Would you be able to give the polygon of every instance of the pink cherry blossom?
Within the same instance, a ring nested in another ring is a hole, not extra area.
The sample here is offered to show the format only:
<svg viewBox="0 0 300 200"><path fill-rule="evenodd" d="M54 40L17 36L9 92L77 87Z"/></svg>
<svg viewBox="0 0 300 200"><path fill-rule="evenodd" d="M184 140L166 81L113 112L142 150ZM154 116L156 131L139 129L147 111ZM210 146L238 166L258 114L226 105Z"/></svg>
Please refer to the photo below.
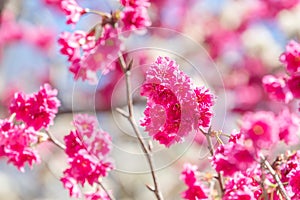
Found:
<svg viewBox="0 0 300 200"><path fill-rule="evenodd" d="M63 184L64 188L68 190L69 192L70 197L79 198L80 198L82 194L81 193L80 189L75 179L69 176L65 176L67 177L64 177L60 179Z"/></svg>
<svg viewBox="0 0 300 200"><path fill-rule="evenodd" d="M237 172L244 171L245 171L255 163L257 156L257 155L252 146L248 146L245 142L242 135L240 133L238 134L234 134L231 138L229 142L229 143L219 146L212 160L214 168L217 170L215 171L221 172L226 176L230 176ZM242 160L244 162L239 162Z"/></svg>
<svg viewBox="0 0 300 200"><path fill-rule="evenodd" d="M198 128L198 122L200 117L197 99L190 78L181 71L180 72L179 67L176 62L167 57L158 57L155 63L153 63L146 73L146 79L141 88L141 95L147 96L147 106L144 112L145 116L141 121L142 126L146 127L146 131L156 140L168 147L176 142L181 142L186 135L191 131ZM156 120L155 117L159 117L160 120L165 122L163 126L155 126L157 125L161 125L161 123L154 123L151 121ZM165 115L161 115L161 108L163 107L165 111ZM161 107L153 106L156 104L160 105ZM162 118L158 116L153 115L160 115Z"/></svg>
<svg viewBox="0 0 300 200"><path fill-rule="evenodd" d="M277 119L278 125L279 123L280 132L279 134L280 140L284 141L285 143L289 145L296 144L299 142L300 126L300 118L296 115L292 113L287 109L285 109L280 113L278 114Z"/></svg>
<svg viewBox="0 0 300 200"><path fill-rule="evenodd" d="M252 142L254 147L260 149L270 149L272 145L274 145L279 139L279 129L278 124L274 115L272 112L261 111L253 113L251 112L245 114L242 119L241 132L245 137L246 141L247 139Z"/></svg>
<svg viewBox="0 0 300 200"><path fill-rule="evenodd" d="M97 189L95 192L91 193L86 193L85 196L85 200L100 200L98 199L105 200L110 200L109 196L102 190L101 189Z"/></svg>
<svg viewBox="0 0 300 200"><path fill-rule="evenodd" d="M286 82L284 78L280 77L277 78L272 75L267 75L262 78L263 85L264 87L270 98L271 98L278 101L282 101L286 103L287 103L292 100L293 97L286 84Z"/></svg>
<svg viewBox="0 0 300 200"><path fill-rule="evenodd" d="M143 29L151 25L151 22L146 8L141 6L139 7L125 7L123 11L121 13L121 19L123 23L122 26L122 31L134 31L138 29Z"/></svg>
<svg viewBox="0 0 300 200"><path fill-rule="evenodd" d="M182 193L182 197L185 199L192 200L204 199L208 199L206 192L207 189L198 181L196 176L198 167L196 165L192 165L188 163L184 165L183 170L180 177L188 187L188 189Z"/></svg>
<svg viewBox="0 0 300 200"><path fill-rule="evenodd" d="M300 74L296 74L292 76L288 79L287 84L290 90L294 97L295 98L300 98Z"/></svg>
<svg viewBox="0 0 300 200"><path fill-rule="evenodd" d="M149 7L150 5L150 4L149 0L120 0L120 2L123 6L127 7L129 6L134 8L139 7Z"/></svg>
<svg viewBox="0 0 300 200"><path fill-rule="evenodd" d="M40 158L36 151L31 147L38 143L38 137L35 131L32 127L27 127L23 124L19 125L15 125L8 120L0 120L0 157L6 157L9 163L11 163L17 167L20 171L24 172L24 167L27 162L31 168L35 164L40 162Z"/></svg>
<svg viewBox="0 0 300 200"><path fill-rule="evenodd" d="M287 44L286 49L286 50L280 57L280 61L284 64L285 64L287 71L291 74L298 72L300 72L300 44L297 42L293 40L292 40Z"/></svg>
<svg viewBox="0 0 300 200"><path fill-rule="evenodd" d="M16 119L25 122L28 126L32 126L36 130L43 128L47 129L51 125L53 124L53 121L60 105L60 101L57 98L57 90L51 88L50 84L45 84L41 86L39 91L33 94L28 95L21 93L16 93L14 98L10 106L10 112L16 114Z"/></svg>
<svg viewBox="0 0 300 200"><path fill-rule="evenodd" d="M66 23L69 24L76 24L79 20L82 15L86 13L85 9L79 6L75 0L62 0L61 3L61 7L64 12L65 12L67 20Z"/></svg>

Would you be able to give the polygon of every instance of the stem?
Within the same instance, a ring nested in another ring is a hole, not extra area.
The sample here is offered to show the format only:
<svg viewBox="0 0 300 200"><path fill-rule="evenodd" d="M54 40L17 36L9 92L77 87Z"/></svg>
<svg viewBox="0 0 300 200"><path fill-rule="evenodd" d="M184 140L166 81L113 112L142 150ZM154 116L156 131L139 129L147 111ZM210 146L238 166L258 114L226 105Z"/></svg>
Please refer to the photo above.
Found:
<svg viewBox="0 0 300 200"><path fill-rule="evenodd" d="M114 200L114 199L110 194L108 191L100 181L97 182L97 183L103 190L107 195L110 200Z"/></svg>
<svg viewBox="0 0 300 200"><path fill-rule="evenodd" d="M64 150L66 149L66 146L62 143L56 139L50 131L46 130L46 132L48 136L50 141L52 142L61 149Z"/></svg>
<svg viewBox="0 0 300 200"><path fill-rule="evenodd" d="M133 110L133 101L131 95L130 71L126 66L126 64L123 56L120 52L119 57L120 55L119 60L122 67L124 74L125 72L126 86L126 95L127 99L128 115L121 114L127 118L131 125L145 155L150 168L153 181L154 185L154 189L150 188L152 187L147 186L148 189L155 193L157 200L163 200L163 197L159 189L158 183L156 175L152 158L152 154L150 149L148 149L145 143L142 138L142 136L138 128L138 126L135 120Z"/></svg>
<svg viewBox="0 0 300 200"><path fill-rule="evenodd" d="M211 138L211 134L210 136L211 130L211 126L206 134L203 130L200 129L202 133L206 136L206 139L208 143L208 148L210 152L211 156L214 156L215 152ZM219 171L218 174L217 179L220 187L221 193L221 198L223 195L225 190L224 187L224 180L223 176Z"/></svg>
<svg viewBox="0 0 300 200"><path fill-rule="evenodd" d="M108 13L103 12L96 10L94 10L86 8L85 11L87 13L92 13L98 15L100 15L102 17L106 17L110 18L112 16Z"/></svg>
<svg viewBox="0 0 300 200"><path fill-rule="evenodd" d="M260 185L262 189L262 197L264 200L268 200L268 196L265 186L264 182L265 180L265 174L263 169L263 165L264 161L265 160L261 159L261 165L262 177L261 175Z"/></svg>
<svg viewBox="0 0 300 200"><path fill-rule="evenodd" d="M279 176L278 175L267 160L263 155L260 155L260 157L263 163L268 170L271 174L275 180L278 186L280 192L283 197L287 200L291 200L291 199L288 195L284 187L282 182L281 181Z"/></svg>

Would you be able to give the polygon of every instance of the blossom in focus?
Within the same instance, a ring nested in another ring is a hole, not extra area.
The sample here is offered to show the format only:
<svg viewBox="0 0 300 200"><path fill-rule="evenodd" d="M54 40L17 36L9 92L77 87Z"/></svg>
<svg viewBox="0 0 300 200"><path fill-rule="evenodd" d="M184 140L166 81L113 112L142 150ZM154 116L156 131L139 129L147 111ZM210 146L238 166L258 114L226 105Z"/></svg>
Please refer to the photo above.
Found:
<svg viewBox="0 0 300 200"><path fill-rule="evenodd" d="M79 20L82 15L86 13L85 9L79 6L75 0L62 0L61 3L61 7L64 12L66 15L67 20L66 23L69 24L76 24Z"/></svg>
<svg viewBox="0 0 300 200"><path fill-rule="evenodd" d="M32 147L34 145L38 143L38 137L36 131L31 127L26 127L25 124L15 125L11 121L4 119L6 120L0 120L0 157L5 157L8 159L8 163L11 163L17 167L20 171L24 172L24 167L27 162L31 168L35 164L40 162L40 158L38 154Z"/></svg>
<svg viewBox="0 0 300 200"><path fill-rule="evenodd" d="M188 133L194 129L198 129L200 115L198 106L197 97L194 91L190 78L180 70L176 62L167 57L158 57L156 61L151 65L146 73L146 79L141 88L141 95L147 97L147 106L144 112L145 117L141 121L141 125L145 127L147 132L156 140L168 147L176 142L181 142Z"/></svg>
<svg viewBox="0 0 300 200"><path fill-rule="evenodd" d="M182 197L185 199L192 200L204 199L208 199L206 192L207 189L198 181L196 176L198 167L196 165L192 165L188 163L184 165L183 170L180 177L184 182L188 188L187 190L182 193Z"/></svg>
<svg viewBox="0 0 300 200"><path fill-rule="evenodd" d="M290 74L293 74L297 72L300 72L300 44L297 42L293 40L292 40L287 44L286 49L286 51L280 56L280 60L285 66L287 70Z"/></svg>
<svg viewBox="0 0 300 200"><path fill-rule="evenodd" d="M215 171L221 172L226 176L230 176L237 172L244 171L245 171L255 163L257 157L257 153L255 151L252 147L253 146L248 146L245 142L242 135L240 133L235 135L231 136L232 138L235 137L237 138L233 139L226 144L219 146L214 155L212 159L213 167L217 170Z"/></svg>
<svg viewBox="0 0 300 200"><path fill-rule="evenodd" d="M70 134L65 136L64 141L65 139L66 149L65 151L68 156L68 160L69 168L63 171L63 176L61 180L65 188L69 190L71 196L78 196L82 194L80 192L79 195L76 189L78 184L84 185L86 182L91 186L98 181L100 177L104 177L107 176L108 172L113 169L113 165L111 161L109 161L108 154L111 149L111 138L108 133L105 132L96 126L96 117L83 114L79 114L74 116L74 122L75 130L71 131Z"/></svg>
<svg viewBox="0 0 300 200"><path fill-rule="evenodd" d="M257 111L259 112L250 112L245 114L242 119L241 129L241 133L244 135L245 139L252 143L255 148L260 149L270 149L272 145L279 141L279 127L274 114L271 112L261 111Z"/></svg>
<svg viewBox="0 0 300 200"><path fill-rule="evenodd" d="M41 86L39 91L35 93L28 95L21 93L16 93L12 102L10 106L10 113L16 113L16 119L25 122L28 126L32 126L36 130L43 128L47 129L51 125L53 124L53 121L60 105L60 102L57 97L57 90L52 88L49 84L45 84Z"/></svg>
<svg viewBox="0 0 300 200"><path fill-rule="evenodd" d="M92 193L86 193L85 196L85 200L99 200L97 199L106 200L110 200L109 196L102 190L100 189L96 189L98 190Z"/></svg>

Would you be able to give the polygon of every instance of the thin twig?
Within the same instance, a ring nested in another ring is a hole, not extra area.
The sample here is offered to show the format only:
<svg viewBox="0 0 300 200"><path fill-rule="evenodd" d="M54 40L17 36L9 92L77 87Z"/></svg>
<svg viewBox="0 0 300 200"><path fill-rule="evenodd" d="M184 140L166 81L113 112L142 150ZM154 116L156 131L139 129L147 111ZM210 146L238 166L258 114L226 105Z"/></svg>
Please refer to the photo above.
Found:
<svg viewBox="0 0 300 200"><path fill-rule="evenodd" d="M151 149L148 149L145 143L142 138L142 136L139 130L136 122L134 117L133 108L133 101L131 95L130 71L130 70L126 65L123 55L120 52L119 56L119 60L122 67L124 74L125 72L126 86L127 105L128 109L128 115L122 115L127 118L131 125L135 133L143 151L144 152L150 168L153 181L154 185L154 189L149 189L151 188L147 187L150 191L154 192L157 199L158 200L163 200L163 198L162 194L159 189L157 178L155 173L154 166L152 158L152 154L150 150Z"/></svg>
<svg viewBox="0 0 300 200"><path fill-rule="evenodd" d="M46 132L48 136L50 141L52 142L57 146L63 150L67 149L66 148L66 146L62 143L56 139L50 131L46 130Z"/></svg>
<svg viewBox="0 0 300 200"><path fill-rule="evenodd" d="M211 134L210 136L211 130L211 126L206 134L206 132L204 132L201 128L200 130L206 137L206 139L208 143L208 148L210 152L211 156L214 156L215 152L211 138ZM217 180L218 180L221 192L221 198L223 195L225 190L224 187L224 180L223 176L219 171L218 173Z"/></svg>
<svg viewBox="0 0 300 200"><path fill-rule="evenodd" d="M278 175L267 160L263 155L260 155L260 157L263 162L263 163L267 169L273 177L275 180L278 186L279 190L281 194L285 199L285 200L289 200L291 199L288 195L284 187L282 182L281 181L279 176Z"/></svg>
<svg viewBox="0 0 300 200"><path fill-rule="evenodd" d="M265 186L264 182L265 180L265 174L263 169L264 161L265 160L261 159L261 168L262 174L261 176L260 185L262 189L262 196L264 200L268 200L268 196Z"/></svg>
<svg viewBox="0 0 300 200"><path fill-rule="evenodd" d="M109 192L100 181L97 181L97 183L103 190L107 195L110 200L114 200L114 199L110 194Z"/></svg>

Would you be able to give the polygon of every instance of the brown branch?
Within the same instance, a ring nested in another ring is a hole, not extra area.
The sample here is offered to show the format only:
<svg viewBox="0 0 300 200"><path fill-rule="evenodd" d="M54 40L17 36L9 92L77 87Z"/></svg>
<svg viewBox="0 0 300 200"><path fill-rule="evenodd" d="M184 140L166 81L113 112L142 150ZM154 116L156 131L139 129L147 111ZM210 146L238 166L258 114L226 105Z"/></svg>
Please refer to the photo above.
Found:
<svg viewBox="0 0 300 200"><path fill-rule="evenodd" d="M205 136L208 143L208 148L210 152L211 156L214 156L215 152L211 138L211 126L206 134L206 132L204 132L201 128L200 130ZM224 183L224 179L223 175L219 172L218 171L218 176L216 177L218 181L221 192L221 198L223 195L225 190Z"/></svg>
<svg viewBox="0 0 300 200"><path fill-rule="evenodd" d="M119 56L119 60L122 67L124 74L125 72L126 86L126 95L127 99L128 115L125 115L124 112L121 112L123 116L127 118L131 125L145 155L150 168L154 186L153 190L151 187L147 186L147 187L150 191L154 192L157 199L158 200L163 200L163 198L162 194L159 189L158 183L156 175L152 158L152 154L150 149L148 149L145 143L142 138L142 136L138 128L138 126L135 120L133 110L133 100L131 96L131 92L130 73L130 67L129 65L127 68L124 58L122 54L120 52ZM131 66L132 64L132 60L130 64Z"/></svg>
<svg viewBox="0 0 300 200"><path fill-rule="evenodd" d="M67 149L66 148L66 146L62 143L56 139L50 131L46 130L46 134L48 135L50 141L56 145L58 147L63 150Z"/></svg>
<svg viewBox="0 0 300 200"><path fill-rule="evenodd" d="M281 181L279 176L278 175L267 160L263 155L260 155L260 157L267 170L268 170L275 180L278 186L278 188L281 194L285 199L286 200L291 200L291 199L288 195L284 187L282 182Z"/></svg>

